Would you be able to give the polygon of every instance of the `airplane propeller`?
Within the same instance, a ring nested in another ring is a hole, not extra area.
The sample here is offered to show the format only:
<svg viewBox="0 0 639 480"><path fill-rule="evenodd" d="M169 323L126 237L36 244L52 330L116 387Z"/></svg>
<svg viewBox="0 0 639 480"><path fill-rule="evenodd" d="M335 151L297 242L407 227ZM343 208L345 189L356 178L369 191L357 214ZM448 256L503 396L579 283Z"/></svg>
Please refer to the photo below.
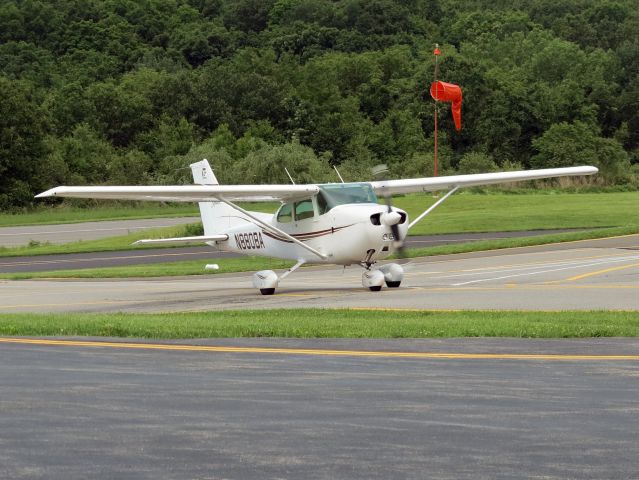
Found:
<svg viewBox="0 0 639 480"><path fill-rule="evenodd" d="M392 209L391 195L385 194L384 196L388 211L381 216L380 221L390 228L394 241L394 245L397 252L398 256L403 257L404 255L404 238L401 237L400 231L398 226L402 219L402 215Z"/></svg>
<svg viewBox="0 0 639 480"><path fill-rule="evenodd" d="M387 208L387 212L383 213L380 217L380 222L390 228L390 230L393 236L394 246L399 257L403 259L405 250L404 245L404 238L401 237L399 226L398 226L402 219L402 215L392 209L392 201L390 193L386 190L384 190L384 197ZM388 168L386 164L380 164L372 168L372 172L375 177L379 177L388 172Z"/></svg>

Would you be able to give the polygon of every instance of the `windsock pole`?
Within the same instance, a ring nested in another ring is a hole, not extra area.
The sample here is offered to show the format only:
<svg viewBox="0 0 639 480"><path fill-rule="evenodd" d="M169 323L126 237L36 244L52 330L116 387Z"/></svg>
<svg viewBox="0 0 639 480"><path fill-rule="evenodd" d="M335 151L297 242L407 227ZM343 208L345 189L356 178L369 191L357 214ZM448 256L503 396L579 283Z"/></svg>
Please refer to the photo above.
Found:
<svg viewBox="0 0 639 480"><path fill-rule="evenodd" d="M437 177L438 175L438 102L436 99L434 102L434 172L434 176ZM440 51L436 43L434 53L435 58L434 81L437 82L438 78L438 56L440 55ZM434 88L438 88L437 86Z"/></svg>

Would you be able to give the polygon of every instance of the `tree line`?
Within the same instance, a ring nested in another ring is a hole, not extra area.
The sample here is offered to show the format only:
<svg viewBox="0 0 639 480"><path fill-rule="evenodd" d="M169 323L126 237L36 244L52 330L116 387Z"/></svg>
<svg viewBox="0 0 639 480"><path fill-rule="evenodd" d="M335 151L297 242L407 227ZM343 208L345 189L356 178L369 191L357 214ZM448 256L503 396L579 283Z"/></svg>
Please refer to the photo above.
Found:
<svg viewBox="0 0 639 480"><path fill-rule="evenodd" d="M433 103L427 91L433 78L435 43L440 43L439 78L463 86L463 130L456 132L446 105L440 105L440 170L447 173L592 164L601 168L598 184L637 186L639 168L639 13L633 0L491 0L56 0L0 0L0 209L12 209L33 205L33 194L57 184L123 184L189 182L188 162L207 157L224 183L288 182L285 165L298 182L336 181L335 164L349 181L369 179L371 165L388 163L390 176L429 176L433 167Z"/></svg>

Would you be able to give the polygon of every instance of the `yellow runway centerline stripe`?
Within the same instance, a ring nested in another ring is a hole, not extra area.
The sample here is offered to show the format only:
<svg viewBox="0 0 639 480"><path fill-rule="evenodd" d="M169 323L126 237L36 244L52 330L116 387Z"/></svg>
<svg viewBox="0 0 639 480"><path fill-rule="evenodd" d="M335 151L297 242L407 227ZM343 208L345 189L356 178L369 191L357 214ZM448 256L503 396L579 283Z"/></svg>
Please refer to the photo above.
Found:
<svg viewBox="0 0 639 480"><path fill-rule="evenodd" d="M639 266L639 263L634 263L634 264L612 267L583 274L571 277L564 281L575 281L594 276L611 272L616 271L622 270Z"/></svg>
<svg viewBox="0 0 639 480"><path fill-rule="evenodd" d="M96 341L51 340L14 338L0 338L0 343L13 344L23 344L45 346L82 347L115 348L128 349L201 352L240 353L329 356L352 357L406 358L423 359L465 359L488 360L496 359L505 360L540 360L563 361L605 360L628 360L639 361L639 355L576 355L554 354L515 354L467 353L423 352L395 352L317 349L283 348L241 347L227 346L209 346L139 343L100 342Z"/></svg>

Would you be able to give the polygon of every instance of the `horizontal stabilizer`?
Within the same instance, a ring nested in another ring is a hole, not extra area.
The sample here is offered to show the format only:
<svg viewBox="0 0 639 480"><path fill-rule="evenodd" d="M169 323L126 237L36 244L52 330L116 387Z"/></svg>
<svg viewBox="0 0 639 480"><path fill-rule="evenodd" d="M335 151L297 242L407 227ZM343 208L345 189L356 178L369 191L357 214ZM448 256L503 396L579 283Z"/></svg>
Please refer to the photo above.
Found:
<svg viewBox="0 0 639 480"><path fill-rule="evenodd" d="M134 245L153 244L176 243L190 243L218 241L224 241L228 240L228 235L222 234L218 235L206 235L200 236L180 237L160 239L142 239L137 241L132 244Z"/></svg>

